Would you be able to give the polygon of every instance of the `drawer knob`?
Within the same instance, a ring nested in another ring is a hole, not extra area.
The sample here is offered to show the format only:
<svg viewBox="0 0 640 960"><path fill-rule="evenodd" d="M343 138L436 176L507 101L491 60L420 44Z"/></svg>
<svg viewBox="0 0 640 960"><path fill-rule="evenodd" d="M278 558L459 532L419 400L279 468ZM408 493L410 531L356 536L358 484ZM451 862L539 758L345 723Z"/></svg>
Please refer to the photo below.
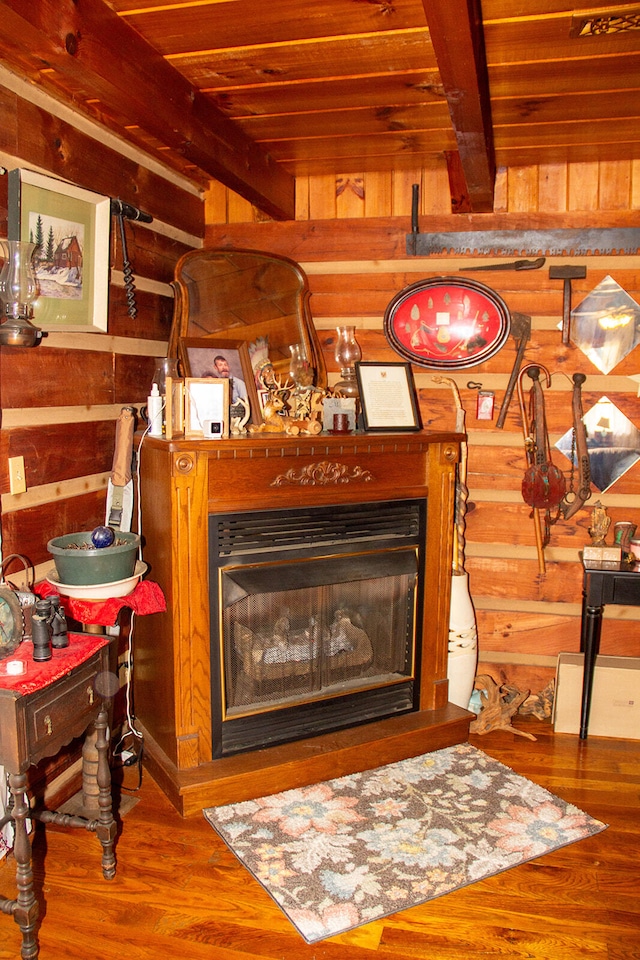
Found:
<svg viewBox="0 0 640 960"><path fill-rule="evenodd" d="M94 691L92 686L88 686L90 687L87 687L87 691L89 705L93 705L94 701Z"/></svg>
<svg viewBox="0 0 640 960"><path fill-rule="evenodd" d="M50 715L46 715L44 718L44 723L47 736L51 736L53 732L53 726L52 721Z"/></svg>

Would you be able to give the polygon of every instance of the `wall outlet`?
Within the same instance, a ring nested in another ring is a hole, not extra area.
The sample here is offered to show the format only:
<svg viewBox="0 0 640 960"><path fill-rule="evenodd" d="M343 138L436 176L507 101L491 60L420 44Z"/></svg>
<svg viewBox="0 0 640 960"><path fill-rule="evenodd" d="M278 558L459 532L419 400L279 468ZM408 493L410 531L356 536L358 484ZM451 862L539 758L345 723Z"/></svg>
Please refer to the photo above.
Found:
<svg viewBox="0 0 640 960"><path fill-rule="evenodd" d="M26 482L24 460L23 456L17 456L8 459L9 479L10 493L14 495L26 492Z"/></svg>

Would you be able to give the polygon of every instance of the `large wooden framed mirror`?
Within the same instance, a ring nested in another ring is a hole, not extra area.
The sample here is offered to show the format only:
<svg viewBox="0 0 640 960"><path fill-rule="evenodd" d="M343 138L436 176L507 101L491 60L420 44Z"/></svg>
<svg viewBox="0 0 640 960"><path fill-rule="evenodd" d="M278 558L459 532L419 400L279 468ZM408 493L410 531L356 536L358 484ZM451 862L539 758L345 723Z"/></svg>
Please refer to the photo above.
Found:
<svg viewBox="0 0 640 960"><path fill-rule="evenodd" d="M326 388L326 370L322 353L309 309L310 292L306 275L297 263L284 257L255 250L213 248L193 251L182 256L176 266L173 286L175 297L174 314L168 354L177 358L179 338L207 338L223 340L231 339L254 343L262 336L268 339L269 358L277 374L288 374L291 344L302 343L315 370L315 385Z"/></svg>

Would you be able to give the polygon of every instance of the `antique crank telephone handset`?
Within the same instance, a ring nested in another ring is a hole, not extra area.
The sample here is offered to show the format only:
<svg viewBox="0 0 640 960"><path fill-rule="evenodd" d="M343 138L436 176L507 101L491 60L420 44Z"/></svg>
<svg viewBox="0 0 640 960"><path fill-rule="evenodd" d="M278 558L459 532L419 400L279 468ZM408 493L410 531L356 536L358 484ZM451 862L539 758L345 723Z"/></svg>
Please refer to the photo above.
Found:
<svg viewBox="0 0 640 960"><path fill-rule="evenodd" d="M586 430L583 419L581 388L586 379L585 375L581 373L573 373L573 385L572 406L573 422L573 442L572 446L570 486L560 505L560 509L563 519L567 520L574 516L578 511L591 496L591 473ZM577 459L578 469L578 490L574 490L574 474Z"/></svg>

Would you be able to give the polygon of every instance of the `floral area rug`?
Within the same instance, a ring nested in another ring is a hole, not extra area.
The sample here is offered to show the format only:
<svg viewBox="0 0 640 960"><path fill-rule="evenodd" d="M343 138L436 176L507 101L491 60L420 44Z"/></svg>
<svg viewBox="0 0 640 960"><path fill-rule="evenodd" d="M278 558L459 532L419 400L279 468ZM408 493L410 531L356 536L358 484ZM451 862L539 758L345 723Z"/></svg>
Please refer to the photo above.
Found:
<svg viewBox="0 0 640 960"><path fill-rule="evenodd" d="M253 800L204 809L204 815L242 863L263 886L308 943L313 943L432 899L604 830L607 826L466 743L367 771Z"/></svg>

